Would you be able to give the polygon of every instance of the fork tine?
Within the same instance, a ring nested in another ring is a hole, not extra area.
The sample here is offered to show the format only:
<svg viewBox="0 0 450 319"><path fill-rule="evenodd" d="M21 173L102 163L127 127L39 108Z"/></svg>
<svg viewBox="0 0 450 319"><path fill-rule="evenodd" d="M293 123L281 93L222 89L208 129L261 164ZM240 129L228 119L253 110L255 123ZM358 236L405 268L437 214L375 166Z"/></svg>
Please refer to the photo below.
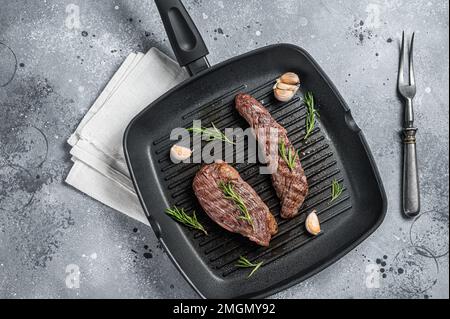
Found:
<svg viewBox="0 0 450 319"><path fill-rule="evenodd" d="M414 47L414 43L415 33L413 33L411 40L410 46L409 57L409 71L410 85L413 86L415 85L415 78L413 62L414 58L414 54L413 51Z"/></svg>
<svg viewBox="0 0 450 319"><path fill-rule="evenodd" d="M399 86L404 85L404 65L405 47L405 34L403 30L402 37L401 51L400 58L400 64L399 69L398 84Z"/></svg>

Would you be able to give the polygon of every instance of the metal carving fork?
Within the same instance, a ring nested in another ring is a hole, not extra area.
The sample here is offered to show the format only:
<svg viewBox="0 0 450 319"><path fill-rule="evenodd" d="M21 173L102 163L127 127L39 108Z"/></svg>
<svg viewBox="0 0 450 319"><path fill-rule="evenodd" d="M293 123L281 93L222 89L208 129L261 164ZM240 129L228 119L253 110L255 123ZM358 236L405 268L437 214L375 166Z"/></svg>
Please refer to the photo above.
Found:
<svg viewBox="0 0 450 319"><path fill-rule="evenodd" d="M406 102L404 114L405 114L403 133L404 152L403 175L403 208L404 214L408 217L412 217L417 216L420 212L420 196L416 146L416 134L418 130L414 125L413 100L416 94L416 87L413 60L414 32L412 36L408 53L406 50L405 35L403 31L400 62L400 66L398 80L398 89L401 96L403 96ZM409 80L405 80L404 72L405 56L409 56Z"/></svg>

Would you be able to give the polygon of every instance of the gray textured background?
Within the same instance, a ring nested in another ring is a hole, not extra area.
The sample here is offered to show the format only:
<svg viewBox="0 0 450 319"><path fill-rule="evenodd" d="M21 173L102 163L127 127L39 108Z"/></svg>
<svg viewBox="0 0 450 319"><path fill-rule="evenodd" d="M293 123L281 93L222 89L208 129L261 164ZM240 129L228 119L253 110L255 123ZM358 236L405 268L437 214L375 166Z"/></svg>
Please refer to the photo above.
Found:
<svg viewBox="0 0 450 319"><path fill-rule="evenodd" d="M153 1L94 1L80 0L14 1L0 0L0 298L105 298L187 298L196 296L160 248L151 230L108 208L62 183L71 166L65 142L99 93L126 56L134 50L145 51L154 45L170 55L171 51ZM389 0L340 1L297 1L185 0L186 4L203 34L211 53L210 60L213 64L267 44L287 42L303 46L314 56L333 80L352 109L357 122L364 132L376 158L389 198L389 209L385 222L374 235L336 264L305 282L279 294L274 298L449 298L448 259L448 223L449 81L448 2L440 0L421 1ZM400 192L401 143L398 136L402 105L396 95L396 75L400 34L403 29L417 32L416 65L418 88L416 107L423 214L415 223L401 217ZM81 272L80 289L67 289L65 282L68 264L77 264ZM72 3L80 7L81 29L69 29L66 25L66 7ZM370 289L366 285L367 273L374 265L380 269L380 288ZM420 254L412 246L427 247Z"/></svg>

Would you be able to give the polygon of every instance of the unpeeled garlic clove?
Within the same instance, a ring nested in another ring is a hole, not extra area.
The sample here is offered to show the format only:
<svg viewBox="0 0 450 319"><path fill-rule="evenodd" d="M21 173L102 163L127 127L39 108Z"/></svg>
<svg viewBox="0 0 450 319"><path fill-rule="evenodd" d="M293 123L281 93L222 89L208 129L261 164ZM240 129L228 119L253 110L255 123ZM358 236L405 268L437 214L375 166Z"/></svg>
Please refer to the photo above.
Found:
<svg viewBox="0 0 450 319"><path fill-rule="evenodd" d="M295 92L288 90L283 90L276 88L275 90L274 88L274 93L277 100L281 102L287 102L291 100L294 97L295 93Z"/></svg>
<svg viewBox="0 0 450 319"><path fill-rule="evenodd" d="M282 90L286 90L296 92L298 91L299 87L295 85L287 84L283 82L279 81L276 85L276 88Z"/></svg>
<svg viewBox="0 0 450 319"><path fill-rule="evenodd" d="M274 86L274 92L276 99L282 102L287 102L291 100L295 95L299 89L300 83L300 79L295 73L289 72L284 74L279 78Z"/></svg>
<svg viewBox="0 0 450 319"><path fill-rule="evenodd" d="M171 149L171 157L172 161L184 161L190 158L192 154L192 153L191 149L178 145L174 145Z"/></svg>
<svg viewBox="0 0 450 319"><path fill-rule="evenodd" d="M300 80L298 75L292 72L289 72L284 74L280 77L280 81L287 84L294 85L298 86L300 84Z"/></svg>
<svg viewBox="0 0 450 319"><path fill-rule="evenodd" d="M319 235L321 232L320 222L316 211L315 210L309 214L305 222L307 231L311 234L315 236Z"/></svg>

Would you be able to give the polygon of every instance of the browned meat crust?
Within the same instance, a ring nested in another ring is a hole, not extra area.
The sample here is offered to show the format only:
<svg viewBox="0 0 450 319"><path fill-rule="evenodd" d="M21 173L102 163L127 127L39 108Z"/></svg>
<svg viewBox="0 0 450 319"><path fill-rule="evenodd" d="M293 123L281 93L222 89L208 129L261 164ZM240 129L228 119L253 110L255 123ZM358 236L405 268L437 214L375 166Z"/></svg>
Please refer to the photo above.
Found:
<svg viewBox="0 0 450 319"><path fill-rule="evenodd" d="M299 214L299 209L302 205L308 193L308 186L307 179L301 165L299 156L296 160L295 167L292 171L281 156L277 156L278 166L277 170L272 176L272 180L274 187L281 202L281 216L284 218L293 218ZM278 123L275 121L266 108L254 98L247 94L239 94L236 98L236 107L238 111L246 120L254 130L261 145L261 141L266 141L263 145L266 157L270 164L270 132L269 127L278 131L278 142L283 141L287 150L292 146L287 135L287 131ZM265 133L265 137L260 135Z"/></svg>
<svg viewBox="0 0 450 319"><path fill-rule="evenodd" d="M274 217L270 212L268 207L261 199L251 186L244 181L236 170L226 163L222 162L203 166L194 178L193 187L194 191L201 205L210 218L222 227L231 232L241 234L253 241L262 246L268 246L272 236L277 233L278 227ZM223 191L219 188L220 182L228 183L232 183L234 191L242 198L247 208L252 220L252 224L239 218L243 214L233 201L225 198Z"/></svg>

